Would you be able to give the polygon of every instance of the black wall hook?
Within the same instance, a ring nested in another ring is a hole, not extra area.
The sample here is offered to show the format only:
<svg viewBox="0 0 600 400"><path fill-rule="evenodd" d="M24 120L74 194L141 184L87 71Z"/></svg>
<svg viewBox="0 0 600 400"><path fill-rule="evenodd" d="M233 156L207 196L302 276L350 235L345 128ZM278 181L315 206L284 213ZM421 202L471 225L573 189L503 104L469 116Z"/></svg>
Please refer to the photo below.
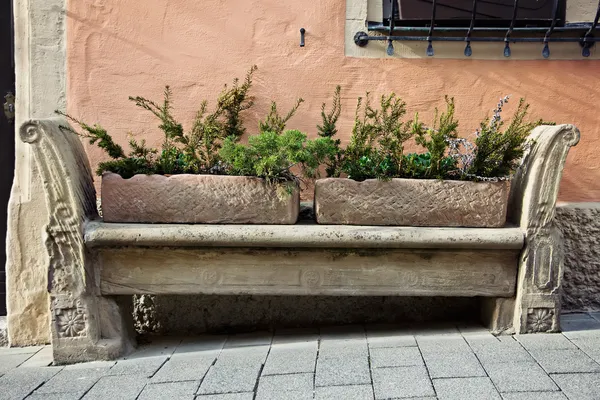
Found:
<svg viewBox="0 0 600 400"><path fill-rule="evenodd" d="M300 47L304 47L305 45L305 32L306 32L305 28L301 28L300 31L301 36L300 39Z"/></svg>

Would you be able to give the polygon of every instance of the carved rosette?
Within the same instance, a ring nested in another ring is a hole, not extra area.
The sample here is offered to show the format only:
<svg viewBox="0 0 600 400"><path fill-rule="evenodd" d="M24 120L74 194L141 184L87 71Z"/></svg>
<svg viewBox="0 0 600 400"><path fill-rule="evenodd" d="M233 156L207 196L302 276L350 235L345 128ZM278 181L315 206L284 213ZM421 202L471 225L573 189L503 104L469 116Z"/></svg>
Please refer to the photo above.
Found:
<svg viewBox="0 0 600 400"><path fill-rule="evenodd" d="M554 318L555 313L553 309L545 308L535 308L531 309L528 309L527 316L527 333L534 333L547 332L552 331L553 324Z"/></svg>
<svg viewBox="0 0 600 400"><path fill-rule="evenodd" d="M302 272L301 275L301 284L306 287L311 288L316 288L320 286L321 286L321 276L319 272L319 271L310 269L312 270L307 270Z"/></svg>

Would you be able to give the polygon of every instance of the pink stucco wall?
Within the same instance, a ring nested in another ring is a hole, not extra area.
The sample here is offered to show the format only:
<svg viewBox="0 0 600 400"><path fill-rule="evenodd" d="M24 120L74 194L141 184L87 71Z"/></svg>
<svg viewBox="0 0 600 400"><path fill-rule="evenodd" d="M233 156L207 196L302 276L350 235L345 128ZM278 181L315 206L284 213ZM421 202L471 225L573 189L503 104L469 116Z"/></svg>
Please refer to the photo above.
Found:
<svg viewBox="0 0 600 400"><path fill-rule="evenodd" d="M149 0L141 1L95 0L91 1L70 1L68 7L68 112L90 122L99 122L122 143L126 142L128 132L148 138L150 143L159 144L161 139L152 116L138 109L127 99L129 95L140 95L160 100L164 84L173 87L176 114L187 127L203 98L213 103L223 84L243 75L253 63L258 66L253 93L256 97L256 105L247 115L249 133L256 132L257 122L267 111L271 99L277 100L282 109L291 106L296 98L302 97L307 100L289 125L315 136L321 103L330 98L336 84L342 85L344 110L339 133L345 141L350 135L356 98L367 90L379 94L395 91L407 101L410 113L418 112L425 118L431 116L434 106L442 106L444 93L455 96L462 135L473 132L481 118L491 111L499 97L506 94L527 97L536 116L559 123L575 123L582 131L582 141L570 152L560 191L560 201L600 201L600 114L597 108L600 89L600 61L499 61L416 59L365 59L344 57L345 0L311 1L281 0ZM86 145L93 167L105 156L96 148ZM299 30L303 26L307 31L305 48L299 48Z"/></svg>

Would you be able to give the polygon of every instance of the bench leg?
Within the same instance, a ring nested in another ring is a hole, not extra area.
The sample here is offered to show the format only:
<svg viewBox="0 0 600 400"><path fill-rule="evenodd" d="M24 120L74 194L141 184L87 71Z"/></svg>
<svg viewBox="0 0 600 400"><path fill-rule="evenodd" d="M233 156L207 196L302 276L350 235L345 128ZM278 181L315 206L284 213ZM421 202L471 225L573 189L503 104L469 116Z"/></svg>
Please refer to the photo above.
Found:
<svg viewBox="0 0 600 400"><path fill-rule="evenodd" d="M53 358L55 364L67 364L90 361L115 359L130 352L135 346L132 315L132 300L130 296L125 296L110 298L101 297L83 296L74 300L69 295L55 295L51 297Z"/></svg>
<svg viewBox="0 0 600 400"><path fill-rule="evenodd" d="M514 329L513 325L515 305L515 297L511 298L481 298L481 318L483 323L494 335L505 334L510 334L514 333Z"/></svg>

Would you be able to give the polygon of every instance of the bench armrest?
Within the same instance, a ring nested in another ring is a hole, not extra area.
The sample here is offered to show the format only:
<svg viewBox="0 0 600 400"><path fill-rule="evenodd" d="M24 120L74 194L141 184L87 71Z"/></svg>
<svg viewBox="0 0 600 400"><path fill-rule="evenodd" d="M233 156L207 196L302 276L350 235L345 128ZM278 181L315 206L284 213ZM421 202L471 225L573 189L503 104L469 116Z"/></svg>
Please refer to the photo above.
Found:
<svg viewBox="0 0 600 400"><path fill-rule="evenodd" d="M48 258L48 290L50 294L51 324L54 363L65 363L99 359L109 359L121 354L131 347L131 343L124 330L129 305L99 296L96 274L96 261L88 252L84 243L84 226L86 222L97 217L96 195L89 163L83 147L78 137L64 129L69 126L63 118L50 118L26 121L20 128L19 134L22 141L31 145L38 176L42 180L48 212L48 221L43 232Z"/></svg>
<svg viewBox="0 0 600 400"><path fill-rule="evenodd" d="M560 330L560 311L564 253L561 233L554 223L555 209L560 182L566 158L570 148L579 142L580 132L575 126L566 124L555 126L540 126L534 129L529 137L533 142L526 154L512 182L508 208L508 220L521 227L525 234L525 245L520 258L517 282L516 303L513 325L517 333L538 332L555 332Z"/></svg>
<svg viewBox="0 0 600 400"><path fill-rule="evenodd" d="M580 131L573 125L564 124L555 126L539 126L531 132L529 139L532 143L529 149L524 156L522 164L516 173L512 182L508 210L508 220L531 234L542 229L547 228L554 218L555 208L561 178L566 158L570 148L578 143L580 138Z"/></svg>

